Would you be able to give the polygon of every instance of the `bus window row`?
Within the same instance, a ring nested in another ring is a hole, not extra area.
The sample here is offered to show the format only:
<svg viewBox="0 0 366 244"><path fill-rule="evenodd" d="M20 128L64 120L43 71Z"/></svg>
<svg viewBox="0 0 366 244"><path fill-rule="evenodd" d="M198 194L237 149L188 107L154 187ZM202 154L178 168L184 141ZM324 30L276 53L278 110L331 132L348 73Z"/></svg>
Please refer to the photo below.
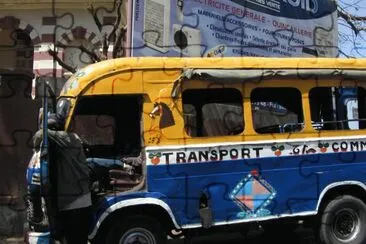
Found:
<svg viewBox="0 0 366 244"><path fill-rule="evenodd" d="M238 89L232 88L217 88L215 89L188 89L183 91L182 98L185 128L187 134L192 137L200 137L234 135L241 134L244 130L245 124L242 93ZM308 96L309 101L312 127L317 131L324 130L353 130L364 129L366 126L366 111L365 106L366 90L361 87L354 88L338 87L314 87L309 91ZM291 133L303 130L304 125L303 97L300 90L296 88L286 87L268 87L263 88L254 88L250 95L251 109L254 129L258 134L271 133Z"/></svg>

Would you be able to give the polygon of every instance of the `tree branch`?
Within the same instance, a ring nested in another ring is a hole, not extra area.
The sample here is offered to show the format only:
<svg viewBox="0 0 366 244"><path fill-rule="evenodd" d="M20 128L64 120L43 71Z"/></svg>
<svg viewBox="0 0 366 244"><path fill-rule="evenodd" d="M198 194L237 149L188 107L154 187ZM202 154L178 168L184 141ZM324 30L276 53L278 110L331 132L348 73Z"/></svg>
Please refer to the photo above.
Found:
<svg viewBox="0 0 366 244"><path fill-rule="evenodd" d="M109 45L107 41L107 34L105 33L103 37L103 40L102 53L105 57L108 57L108 53Z"/></svg>
<svg viewBox="0 0 366 244"><path fill-rule="evenodd" d="M342 9L338 8L338 16L345 20L347 23L355 33L357 36L359 32L359 30L354 23L352 17L353 16L348 13L343 11Z"/></svg>
<svg viewBox="0 0 366 244"><path fill-rule="evenodd" d="M343 55L347 58L354 58L354 57L349 55L344 52L342 52L344 51L339 48L339 53Z"/></svg>
<svg viewBox="0 0 366 244"><path fill-rule="evenodd" d="M118 36L117 39L113 48L112 56L113 58L117 58L118 53L120 50L122 46L122 41L126 39L125 38L126 31L124 27L122 28L121 28Z"/></svg>
<svg viewBox="0 0 366 244"><path fill-rule="evenodd" d="M341 12L346 13L347 16L351 19L355 21L366 21L366 17L364 16L358 16L348 13L342 9Z"/></svg>
<svg viewBox="0 0 366 244"><path fill-rule="evenodd" d="M50 49L48 51L49 55L51 55L57 62L57 63L65 69L73 73L77 72L76 71L76 69L68 65L58 57L58 52L54 51Z"/></svg>
<svg viewBox="0 0 366 244"><path fill-rule="evenodd" d="M112 41L111 40L114 36L116 32L119 27L121 20L121 8L123 1L124 0L114 0L117 1L117 19L113 26L113 28L111 32L108 37L108 41Z"/></svg>
<svg viewBox="0 0 366 244"><path fill-rule="evenodd" d="M360 33L358 32L365 31L366 29L366 28L359 25L361 21L362 22L365 22L366 20L366 16L359 16L352 14L348 12L338 4L337 10L338 14L338 18L339 17L345 20L346 22L357 36Z"/></svg>
<svg viewBox="0 0 366 244"><path fill-rule="evenodd" d="M92 60L94 62L100 62L101 60L100 56L97 54L92 50L87 49L86 47L82 45L78 46L68 46L61 43L57 43L56 46L64 49L68 48L73 47L77 48L88 55Z"/></svg>
<svg viewBox="0 0 366 244"><path fill-rule="evenodd" d="M97 11L95 11L94 7L91 3L88 9L87 7L88 12L92 15L94 21L97 26L99 31L103 30L102 29L102 25L97 15Z"/></svg>
<svg viewBox="0 0 366 244"><path fill-rule="evenodd" d="M93 61L94 62L100 62L101 60L99 56L93 51L88 49L82 45L81 44L78 48L83 52L84 52L90 56L90 57Z"/></svg>

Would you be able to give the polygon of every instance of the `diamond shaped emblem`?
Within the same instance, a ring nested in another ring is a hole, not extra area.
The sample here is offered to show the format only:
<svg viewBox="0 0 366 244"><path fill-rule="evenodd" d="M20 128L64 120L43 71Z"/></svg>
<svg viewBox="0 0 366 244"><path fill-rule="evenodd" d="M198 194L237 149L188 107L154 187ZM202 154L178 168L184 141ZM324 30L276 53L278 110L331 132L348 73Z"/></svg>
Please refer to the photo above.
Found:
<svg viewBox="0 0 366 244"><path fill-rule="evenodd" d="M245 211L253 214L265 208L269 204L271 203L276 194L274 189L265 181L256 176L249 174L245 179L240 181L237 185L232 192L230 196L241 209Z"/></svg>

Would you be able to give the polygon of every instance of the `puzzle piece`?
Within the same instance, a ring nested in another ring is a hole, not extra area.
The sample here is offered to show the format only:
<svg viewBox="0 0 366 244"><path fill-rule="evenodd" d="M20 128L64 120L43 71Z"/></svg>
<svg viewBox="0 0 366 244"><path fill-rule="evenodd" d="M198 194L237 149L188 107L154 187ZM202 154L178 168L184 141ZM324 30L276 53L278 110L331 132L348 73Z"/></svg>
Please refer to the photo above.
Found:
<svg viewBox="0 0 366 244"><path fill-rule="evenodd" d="M113 24L120 18L116 12L119 7L120 1L103 2L100 6L94 1L94 7L86 10L87 4L78 10L65 8L61 0L52 2L44 11L45 15L34 14L34 10L15 12L0 11L0 27L2 32L0 46L0 52L8 63L3 63L4 70L24 68L26 73L33 73L37 76L51 76L50 83L60 92L61 86L70 74L66 68L76 70L90 63L114 56L124 56L130 52L134 56L202 56L219 57L236 55L294 56L300 54L312 56L329 54L336 55L332 41L336 21L334 15L321 16L317 24L327 24L310 32L304 19L289 24L301 26L289 30L287 24L262 14L275 12L279 5L284 6L289 14L303 14L306 7L309 12L314 11L315 5L296 5L295 1L266 1L267 7L259 1L176 1L138 0L134 1L133 16L134 25L133 36L123 37L123 25L128 24L127 19L122 15L123 23L117 27ZM277 191L268 185L278 185L287 183L285 173L280 180L273 182L274 167L281 168L294 162L289 159L280 158L257 160L251 158L265 150L260 146L254 148L210 147L207 151L219 153L218 159L231 161L240 155L244 158L228 163L227 174L233 174L227 180L221 180L216 175L222 173L220 166L202 162L202 171L191 172L189 163L206 157L202 148L199 155L186 147L190 143L183 143L177 158L188 163L178 169L175 165L168 165L156 174L163 179L174 179L180 193L169 192L164 201L171 201L172 205L180 205L178 212L184 217L187 224L199 221L198 207L202 194L206 195L214 211L213 216L216 221L227 221L235 219L241 214L255 214L265 201L261 197L268 197ZM4 162L12 162L2 165L8 174L3 178L4 182L9 182L10 194L4 186L5 197L0 200L16 195L21 199L24 192L22 178L26 163L30 157L32 147L30 141L37 128L37 114L42 100L30 101L33 75L15 77L5 72L0 83L0 134L0 155ZM273 213L284 207L290 213L296 212L302 204L315 200L320 193L319 189L316 196L306 192L307 187L320 188L322 182L321 174L313 169L319 165L320 156L309 155L291 170L298 179L304 178L307 183L301 186L286 185L283 190L289 192L291 197L284 206L284 201L275 199L269 204L267 210ZM88 144L99 141L110 142L110 137L118 128L113 122L103 119L100 114L91 119L99 137L87 138L83 135ZM174 120L160 121L141 133L150 134L146 143L158 145L171 136L169 129L176 124ZM223 121L222 131L239 130L233 134L240 134L242 130L233 122L244 115L236 110L223 113L212 108L207 114L215 115L219 114ZM160 105L165 109L165 114L176 111L180 113L193 114L197 111L193 107L183 108L180 103L164 96ZM271 156L286 153L295 146L290 143L273 143ZM338 155L337 161L350 164L360 160L354 152ZM170 80L178 78L179 74L170 67L163 67ZM227 84L220 82L208 82L207 90L214 88L226 88ZM24 210L20 203L11 199L8 202L13 210L20 211ZM124 46L124 50L119 49L103 48L105 42ZM263 76L247 82L253 86L262 82ZM135 145L126 145L124 150L137 157L136 152L130 150ZM113 84L133 79L133 75L113 81ZM246 199L249 188L254 192L251 200ZM315 78L311 74L304 76L299 74L303 80ZM162 181L155 188L163 187L169 180ZM179 132L183 141L187 128ZM266 116L275 115L278 111L271 110ZM157 155L151 155L151 162L157 161ZM60 66L58 59L65 61L66 66ZM209 100L210 96L206 93L201 100ZM26 120L15 118L19 114L24 118L34 118ZM289 110L282 113L283 116L290 116ZM65 76L61 82L54 77ZM143 109L144 116L152 111ZM199 177L205 172L211 172L205 177ZM115 190L114 197L120 197L119 192ZM355 46L356 51L361 51L363 47ZM10 50L16 52L14 61ZM266 23L268 27L260 28L262 23ZM323 2L317 7L324 10ZM245 94L244 84L240 89ZM236 202L229 195L235 195ZM136 133L125 130L126 134ZM270 140L277 141L274 135ZM167 153L162 157L171 157ZM306 152L312 153L309 147ZM219 209L225 205L227 209ZM133 39L130 44L127 39ZM79 45L84 45L81 51ZM117 152L112 150L115 157ZM116 35L109 35L115 31Z"/></svg>

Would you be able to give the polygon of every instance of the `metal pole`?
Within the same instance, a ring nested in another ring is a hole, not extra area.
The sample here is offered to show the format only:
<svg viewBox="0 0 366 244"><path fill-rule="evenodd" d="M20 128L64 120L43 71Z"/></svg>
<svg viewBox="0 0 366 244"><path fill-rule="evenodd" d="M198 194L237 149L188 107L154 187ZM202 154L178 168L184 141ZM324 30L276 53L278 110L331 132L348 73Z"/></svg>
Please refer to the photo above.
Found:
<svg viewBox="0 0 366 244"><path fill-rule="evenodd" d="M41 185L40 189L42 195L44 191L44 186L48 185L48 128L47 124L48 118L48 104L47 87L46 82L44 82L43 93L44 91L43 98L43 128L42 132L43 138L42 136L41 155L40 171L41 177Z"/></svg>

